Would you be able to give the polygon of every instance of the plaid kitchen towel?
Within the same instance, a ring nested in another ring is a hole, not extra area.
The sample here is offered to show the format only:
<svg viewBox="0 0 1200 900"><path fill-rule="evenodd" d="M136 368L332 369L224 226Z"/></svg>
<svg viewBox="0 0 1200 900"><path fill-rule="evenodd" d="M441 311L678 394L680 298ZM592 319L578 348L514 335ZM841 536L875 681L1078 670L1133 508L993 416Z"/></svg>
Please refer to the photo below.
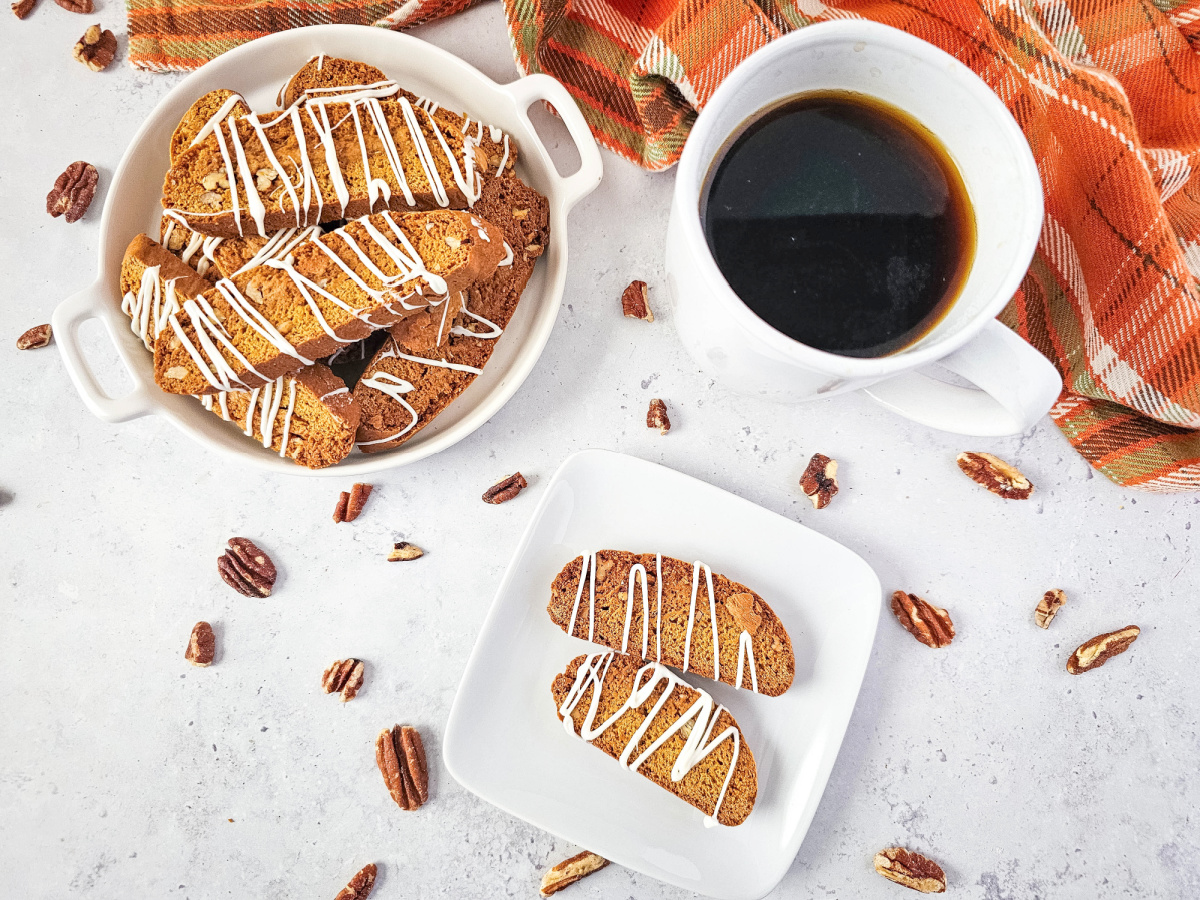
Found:
<svg viewBox="0 0 1200 900"><path fill-rule="evenodd" d="M1034 262L1020 292L1000 317L1059 366L1066 388L1050 415L1090 464L1120 484L1158 491L1200 489L1200 226L1200 125L1200 0L640 0L503 0L514 52L521 71L549 73L567 85L601 144L653 171L676 163L696 112L738 62L782 33L819 22L862 17L903 29L948 51L981 76L1006 103L1033 146L1046 194L1046 220ZM407 0L402 4L343 0L129 0L130 60L147 68L191 68L244 40L278 29L321 22L358 22L400 27L463 9L474 0Z"/></svg>

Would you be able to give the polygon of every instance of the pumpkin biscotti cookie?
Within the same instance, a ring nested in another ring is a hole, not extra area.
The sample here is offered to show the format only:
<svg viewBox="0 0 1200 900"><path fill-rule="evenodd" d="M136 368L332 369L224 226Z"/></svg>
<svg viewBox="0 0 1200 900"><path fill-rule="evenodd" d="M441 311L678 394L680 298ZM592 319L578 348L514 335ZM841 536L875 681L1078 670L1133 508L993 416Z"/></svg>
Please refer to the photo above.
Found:
<svg viewBox="0 0 1200 900"><path fill-rule="evenodd" d="M779 696L791 685L796 671L791 639L775 613L757 593L716 573L702 562L690 563L657 554L637 554L614 550L603 550L573 559L553 580L548 612L552 620L568 634L630 654L770 696Z"/></svg>
<svg viewBox="0 0 1200 900"><path fill-rule="evenodd" d="M735 719L707 693L692 687L661 665L611 651L576 657L553 681L552 692L557 712L567 730L705 813L708 818L728 827L739 825L750 815L757 797L757 780L755 760Z"/></svg>
<svg viewBox="0 0 1200 900"><path fill-rule="evenodd" d="M225 390L250 390L329 355L342 346L357 341L491 275L503 252L502 232L467 212L441 210L417 213L380 213L351 222L338 230L300 242L284 260L272 260L223 279L199 297L181 302L182 309L170 317L155 343L155 382L168 393L210 394Z"/></svg>

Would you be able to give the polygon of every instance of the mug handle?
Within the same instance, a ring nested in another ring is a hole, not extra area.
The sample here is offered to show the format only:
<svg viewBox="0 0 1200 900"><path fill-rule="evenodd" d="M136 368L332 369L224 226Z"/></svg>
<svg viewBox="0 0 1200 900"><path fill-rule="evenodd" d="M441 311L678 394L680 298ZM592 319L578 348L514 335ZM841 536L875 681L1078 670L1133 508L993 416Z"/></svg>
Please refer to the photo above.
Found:
<svg viewBox="0 0 1200 900"><path fill-rule="evenodd" d="M863 389L864 393L883 406L903 416L926 426L959 434L982 437L1008 436L1025 432L1046 414L1061 393L1062 381L1057 369L1043 355L1001 322L992 318L977 336L960 349L940 360L938 364L975 384L980 390L948 384L917 372L904 373Z"/></svg>

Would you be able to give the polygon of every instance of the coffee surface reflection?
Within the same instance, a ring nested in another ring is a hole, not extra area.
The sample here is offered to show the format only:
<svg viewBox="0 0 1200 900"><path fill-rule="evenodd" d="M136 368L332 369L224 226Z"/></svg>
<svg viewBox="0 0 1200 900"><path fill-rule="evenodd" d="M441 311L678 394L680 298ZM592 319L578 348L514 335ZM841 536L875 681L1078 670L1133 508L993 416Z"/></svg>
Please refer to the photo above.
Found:
<svg viewBox="0 0 1200 900"><path fill-rule="evenodd" d="M954 304L975 253L975 221L961 176L946 151L927 130L905 113L881 101L845 90L801 93L766 110L741 129L713 163L702 194L701 211L706 239L716 262L733 291L757 315L781 333L814 348L853 357L879 357L904 349L928 333Z"/></svg>

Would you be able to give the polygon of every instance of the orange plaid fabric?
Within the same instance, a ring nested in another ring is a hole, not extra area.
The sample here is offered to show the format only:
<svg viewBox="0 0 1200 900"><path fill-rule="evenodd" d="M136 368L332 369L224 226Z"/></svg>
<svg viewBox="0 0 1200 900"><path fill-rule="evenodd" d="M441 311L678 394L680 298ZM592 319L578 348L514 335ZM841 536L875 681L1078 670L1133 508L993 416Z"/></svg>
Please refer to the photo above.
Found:
<svg viewBox="0 0 1200 900"><path fill-rule="evenodd" d="M676 163L693 120L723 78L745 57L783 33L824 21L863 17L902 29L941 47L977 72L1005 102L1032 144L1046 192L1046 220L1035 259L1019 293L1000 317L1058 365L1066 387L1051 415L1076 449L1095 467L1120 484L1161 491L1200 489L1200 253L1200 63L1200 0L731 0L503 0L514 52L522 72L547 72L567 84L600 143L652 170ZM400 27L463 9L474 0L271 0L130 0L130 58L146 68L190 68L241 42L271 31L320 22L356 22Z"/></svg>

